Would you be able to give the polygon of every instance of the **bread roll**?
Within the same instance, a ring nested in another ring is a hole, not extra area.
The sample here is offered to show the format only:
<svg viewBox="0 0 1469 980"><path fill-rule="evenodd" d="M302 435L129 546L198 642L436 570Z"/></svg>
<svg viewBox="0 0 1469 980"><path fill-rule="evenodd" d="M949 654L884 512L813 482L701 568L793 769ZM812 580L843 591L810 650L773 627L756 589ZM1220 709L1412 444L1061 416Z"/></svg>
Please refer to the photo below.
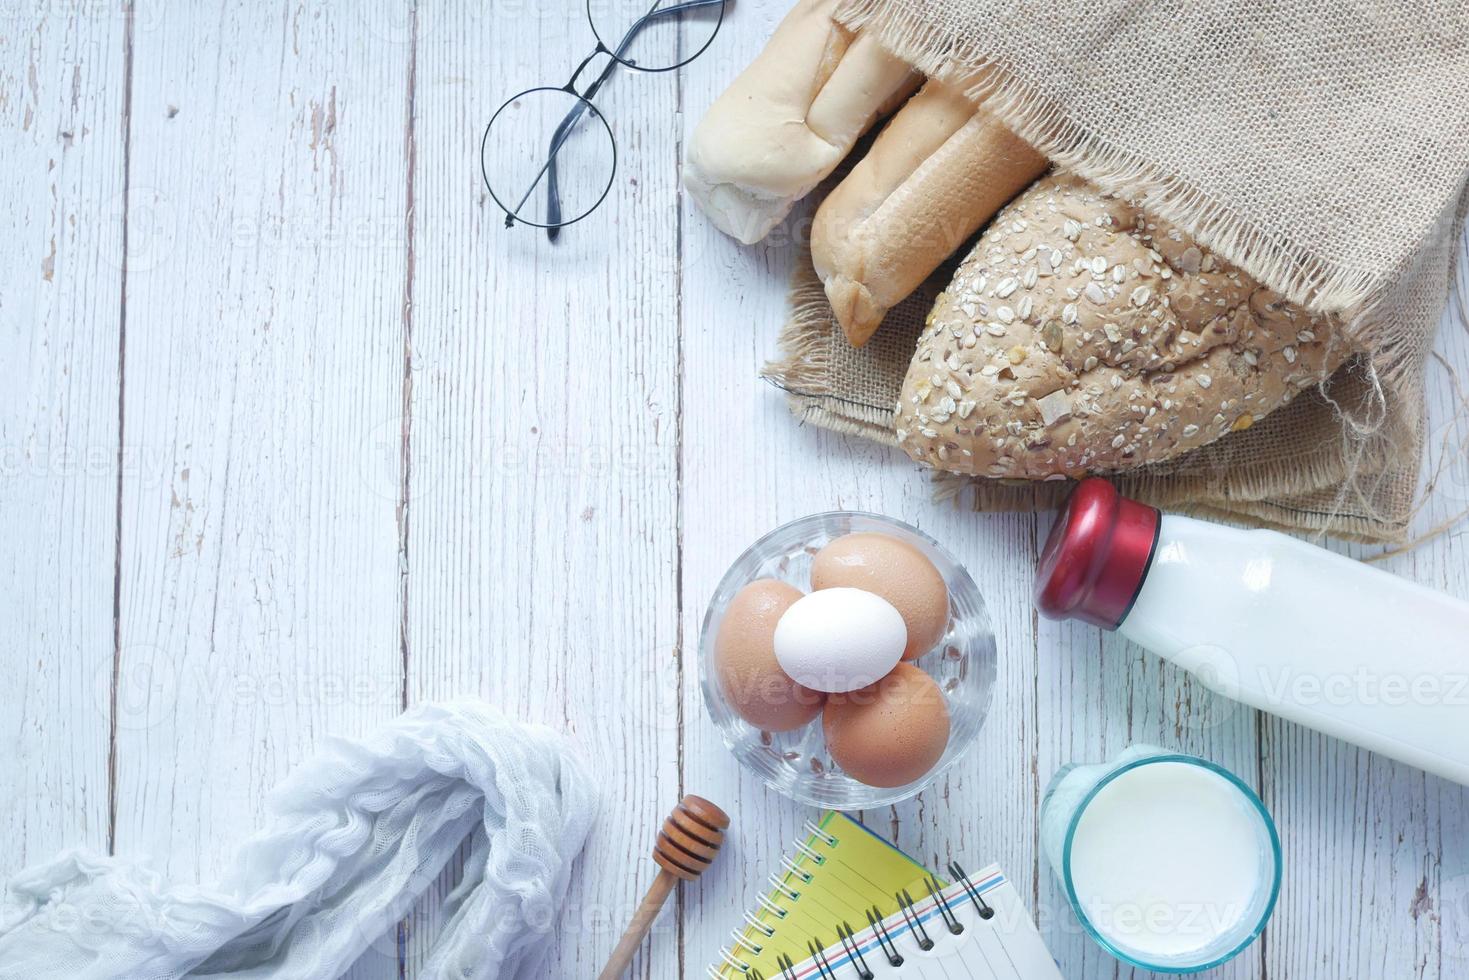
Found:
<svg viewBox="0 0 1469 980"><path fill-rule="evenodd" d="M1192 242L1183 232L1069 175L1051 175L1039 181L1001 212L968 255L935 305L904 382L896 420L898 442L914 459L948 471L991 477L1038 479L1120 471L1172 457L1249 426L1331 372L1349 353L1337 318L1306 313Z"/></svg>
<svg viewBox="0 0 1469 980"><path fill-rule="evenodd" d="M812 230L811 255L838 322L853 345L863 346L879 326L888 309L906 297L994 215L997 210L1044 171L1048 161L982 108L952 89L930 80L886 125L867 154L820 206Z"/></svg>
<svg viewBox="0 0 1469 980"><path fill-rule="evenodd" d="M837 0L800 0L778 27L765 48L705 113L686 148L683 177L687 190L718 228L747 245L760 240L786 216L793 204L828 176L877 117L890 111L916 89L920 78L907 64L889 54L868 37L853 34L830 19Z"/></svg>

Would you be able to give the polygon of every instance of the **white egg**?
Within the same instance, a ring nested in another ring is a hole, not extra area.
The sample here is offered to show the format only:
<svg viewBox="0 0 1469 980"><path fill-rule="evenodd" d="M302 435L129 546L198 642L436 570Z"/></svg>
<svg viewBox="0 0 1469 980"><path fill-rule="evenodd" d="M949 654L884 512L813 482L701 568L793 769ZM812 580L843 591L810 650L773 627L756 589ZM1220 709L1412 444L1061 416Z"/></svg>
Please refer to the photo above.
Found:
<svg viewBox="0 0 1469 980"><path fill-rule="evenodd" d="M892 604L876 594L855 588L838 587L815 591L797 600L780 617L773 636L774 653L781 669L796 682L814 690L830 693L851 691L874 683L888 674L900 660L907 642L907 630L902 616Z"/></svg>

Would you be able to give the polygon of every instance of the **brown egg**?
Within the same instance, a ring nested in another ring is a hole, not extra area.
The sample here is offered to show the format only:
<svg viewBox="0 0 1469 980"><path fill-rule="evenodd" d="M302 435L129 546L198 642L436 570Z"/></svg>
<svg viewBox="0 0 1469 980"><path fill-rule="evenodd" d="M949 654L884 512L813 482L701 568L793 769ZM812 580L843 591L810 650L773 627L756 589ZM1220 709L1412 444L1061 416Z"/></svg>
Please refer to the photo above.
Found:
<svg viewBox="0 0 1469 980"><path fill-rule="evenodd" d="M879 787L898 787L922 777L939 761L948 743L950 728L949 712L940 688L926 672L911 664L899 663L889 675L865 689L829 696L823 714L823 728L828 749L834 759L848 775L868 785Z"/></svg>
<svg viewBox="0 0 1469 980"><path fill-rule="evenodd" d="M748 584L735 595L726 607L715 641L715 663L717 676L727 699L735 711L750 724L766 731L779 732L792 730L807 724L820 713L826 696L796 683L779 666L773 648L773 637L777 623L784 612L804 594L793 586L774 579L760 579Z"/></svg>
<svg viewBox="0 0 1469 980"><path fill-rule="evenodd" d="M912 660L931 650L948 630L949 597L942 575L926 555L916 547L898 538L874 532L856 532L833 540L820 550L814 559L811 572L813 590L841 587L859 588L877 594L894 606L903 617L908 634L903 660Z"/></svg>

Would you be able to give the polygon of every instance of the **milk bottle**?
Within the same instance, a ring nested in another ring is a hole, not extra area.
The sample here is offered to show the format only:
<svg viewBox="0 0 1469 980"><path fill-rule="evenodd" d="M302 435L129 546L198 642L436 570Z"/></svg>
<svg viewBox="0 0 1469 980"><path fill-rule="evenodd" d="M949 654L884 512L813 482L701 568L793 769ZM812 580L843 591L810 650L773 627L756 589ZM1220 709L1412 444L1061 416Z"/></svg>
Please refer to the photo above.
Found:
<svg viewBox="0 0 1469 980"><path fill-rule="evenodd" d="M1165 513L1120 496L1108 482L1095 478L1082 481L1062 511L1044 548L1036 581L1036 606L1050 618L1078 618L1117 632L1186 669L1217 693L1469 786L1469 604L1354 560L1273 531L1240 529Z"/></svg>

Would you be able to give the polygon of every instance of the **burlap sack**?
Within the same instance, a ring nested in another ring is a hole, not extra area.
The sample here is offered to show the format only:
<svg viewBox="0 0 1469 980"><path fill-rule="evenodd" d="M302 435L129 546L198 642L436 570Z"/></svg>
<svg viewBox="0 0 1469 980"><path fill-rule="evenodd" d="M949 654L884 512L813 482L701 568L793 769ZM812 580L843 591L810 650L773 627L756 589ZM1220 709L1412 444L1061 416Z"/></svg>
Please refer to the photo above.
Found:
<svg viewBox="0 0 1469 980"><path fill-rule="evenodd" d="M1053 0L1041 5L1005 0L844 0L836 18L869 34L931 76L961 87L1062 166L1187 228L1196 238L1280 293L1314 309L1341 312L1369 355L1255 426L1178 459L1141 469L1120 480L1129 492L1162 506L1373 541L1401 540L1412 509L1422 448L1424 364L1447 296L1460 225L1469 206L1469 5L1460 0L1328 2L1324 0ZM925 315L953 269L946 268L890 315L871 343L859 351L846 344L805 256L792 287L792 314L767 377L791 393L793 408L805 421L891 443L894 406ZM981 509L1051 506L1065 487L952 478L947 492L970 491Z"/></svg>

